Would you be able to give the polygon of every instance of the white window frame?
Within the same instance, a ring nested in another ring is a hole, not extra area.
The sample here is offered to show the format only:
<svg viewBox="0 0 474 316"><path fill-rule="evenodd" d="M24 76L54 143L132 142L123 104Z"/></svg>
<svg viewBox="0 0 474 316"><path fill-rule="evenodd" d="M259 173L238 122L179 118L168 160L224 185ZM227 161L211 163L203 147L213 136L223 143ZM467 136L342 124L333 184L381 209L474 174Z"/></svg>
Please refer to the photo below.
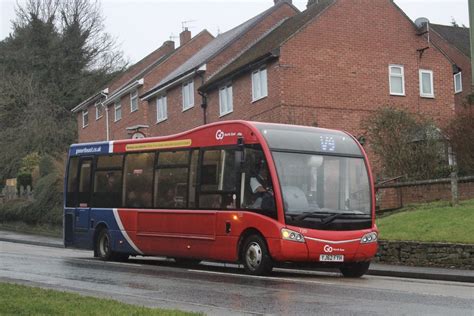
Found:
<svg viewBox="0 0 474 316"><path fill-rule="evenodd" d="M88 110L83 110L82 113L82 127L84 128L88 126L89 119L88 114ZM86 116L87 118L87 124L86 121Z"/></svg>
<svg viewBox="0 0 474 316"><path fill-rule="evenodd" d="M96 102L95 107L96 111L96 115L95 116L96 120L98 120L103 117L103 111L104 109L102 103L100 102ZM100 110L101 108L102 112L99 113L99 108Z"/></svg>
<svg viewBox="0 0 474 316"><path fill-rule="evenodd" d="M433 98L435 97L434 92L434 81L433 70L421 69L419 71L419 80L420 96L424 98ZM423 78L423 74L429 74L430 76L431 93L424 93L423 90L423 81L422 83Z"/></svg>
<svg viewBox="0 0 474 316"><path fill-rule="evenodd" d="M120 101L116 101L114 104L114 122L117 122L121 120L122 118L122 107ZM120 116L121 117L117 118L117 112L120 111Z"/></svg>
<svg viewBox="0 0 474 316"><path fill-rule="evenodd" d="M157 120L156 122L157 124L166 120L167 120L167 96L165 95L161 95L163 96L159 96L156 100L156 114ZM162 108L161 112L160 110L160 105ZM160 111L162 115L160 117Z"/></svg>
<svg viewBox="0 0 474 316"><path fill-rule="evenodd" d="M138 111L138 90L135 90L130 93L130 113ZM136 103L136 107L133 106L134 100Z"/></svg>
<svg viewBox="0 0 474 316"><path fill-rule="evenodd" d="M455 94L461 93L463 91L462 80L462 72L457 72L459 73L454 74L454 86ZM457 77L459 77L459 81L460 83L459 87L457 86L456 81Z"/></svg>
<svg viewBox="0 0 474 316"><path fill-rule="evenodd" d="M389 66L389 89L390 95L397 96L406 96L405 85L404 65L391 64ZM401 93L392 91L392 77L402 78L402 91ZM392 73L392 68L398 68L401 70L401 74L396 74Z"/></svg>
<svg viewBox="0 0 474 316"><path fill-rule="evenodd" d="M262 67L257 70L256 70L251 73L252 89L252 102L258 101L259 100L268 96L268 76L267 69L266 67Z"/></svg>
<svg viewBox="0 0 474 316"><path fill-rule="evenodd" d="M219 103L220 117L221 117L233 112L233 97L232 84L230 83L226 85L219 88Z"/></svg>
<svg viewBox="0 0 474 316"><path fill-rule="evenodd" d="M192 80L187 82L183 83L182 88L182 96L183 112L189 109L194 107L194 81Z"/></svg>

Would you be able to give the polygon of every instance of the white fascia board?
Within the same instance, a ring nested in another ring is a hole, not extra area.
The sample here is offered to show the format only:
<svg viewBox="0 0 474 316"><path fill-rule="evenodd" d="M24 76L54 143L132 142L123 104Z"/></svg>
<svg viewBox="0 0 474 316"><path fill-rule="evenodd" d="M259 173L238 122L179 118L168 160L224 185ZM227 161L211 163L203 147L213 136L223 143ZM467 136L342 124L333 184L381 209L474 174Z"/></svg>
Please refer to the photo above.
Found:
<svg viewBox="0 0 474 316"><path fill-rule="evenodd" d="M135 81L126 86L112 94L107 99L104 103L104 105L109 105L113 103L119 98L135 89L140 86L144 85L144 77L140 79Z"/></svg>
<svg viewBox="0 0 474 316"><path fill-rule="evenodd" d="M145 101L150 99L155 96L164 92L171 88L180 84L185 81L189 80L189 79L194 77L197 71L193 71L188 74L173 81L162 87L150 94L143 98L140 99L144 101Z"/></svg>

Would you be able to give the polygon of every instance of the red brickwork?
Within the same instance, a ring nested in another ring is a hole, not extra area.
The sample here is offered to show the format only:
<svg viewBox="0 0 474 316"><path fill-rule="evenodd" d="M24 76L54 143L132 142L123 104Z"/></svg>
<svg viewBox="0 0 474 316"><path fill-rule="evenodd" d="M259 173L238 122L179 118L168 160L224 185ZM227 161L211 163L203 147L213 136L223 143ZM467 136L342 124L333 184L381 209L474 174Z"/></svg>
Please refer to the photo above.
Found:
<svg viewBox="0 0 474 316"><path fill-rule="evenodd" d="M409 204L438 201L451 201L451 190L450 183L442 183L440 184L435 184L410 186L395 188L387 188L379 189L377 196L377 203L380 210L396 209ZM462 200L474 199L474 181L469 182L459 182L458 187L459 199Z"/></svg>
<svg viewBox="0 0 474 316"><path fill-rule="evenodd" d="M204 114L201 106L202 100L201 96L197 93L197 89L201 86L203 78L197 76L194 80L195 94L194 98L195 102L195 106L187 111L182 112L182 102L181 85L175 86L167 91L168 119L155 125L150 129L150 133L155 136L173 134L204 124ZM249 31L243 35L230 45L226 47L214 57L206 64L207 68L204 79L210 74L228 62L244 49L252 43L284 18L294 15L296 12L294 8L286 3L283 3L260 21ZM238 104L240 108L234 107L234 112L221 118L226 120L231 119L249 119L258 120L258 116L262 111L262 106L266 112L278 104L280 90L278 86L279 78L278 74L273 74L274 70L269 70L269 88L273 85L272 97L260 100L252 104L251 93L251 81L242 82L242 86L233 88L238 94L234 94L234 104ZM207 123L219 120L219 113L218 90L208 96L208 107L206 113L206 119ZM156 116L156 99L152 99L149 103L154 112L150 117ZM260 118L268 120L266 115ZM250 80L250 73L247 78ZM274 117L274 113L269 115Z"/></svg>
<svg viewBox="0 0 474 316"><path fill-rule="evenodd" d="M147 101L138 100L138 110L134 112L130 112L130 94L126 94L119 99L122 106L122 120L114 121L114 104L109 104L108 108L109 114L109 140L130 138L130 135L126 128L136 125L149 125L150 129L141 130L148 136L155 135L153 129L156 122L156 109L154 102L149 104ZM148 71L144 76L144 84L138 90L138 95L140 95L155 85L168 74L178 66L202 48L214 38L208 31L202 31L184 45L180 47L164 61ZM106 133L105 110L104 111L104 117L95 122L95 108L93 105L89 107L89 126L85 128L79 128L79 142L101 141L106 140ZM77 114L79 127L82 127L82 111ZM157 61L160 57L154 60L147 58L148 66ZM123 76L129 79L134 77L127 73ZM121 79L122 85L129 82ZM115 91L109 89L109 96ZM142 60L140 64L146 64ZM117 86L115 82L111 86ZM142 71L147 67L142 67ZM136 77L138 73L134 71ZM92 111L94 116L91 116Z"/></svg>
<svg viewBox="0 0 474 316"><path fill-rule="evenodd" d="M425 38L417 36L413 24L389 1L360 0L356 2L348 0L339 0L315 21L302 30L282 47L280 62L284 90L281 102L286 106L296 122L311 126L316 122L318 126L348 130L356 135L361 132L360 122L381 106L390 105L425 114L433 118L442 126L453 115L454 101L452 83L452 68L450 63L439 51L432 47L425 51L421 59L417 50L430 45ZM390 63L404 65L406 96L389 96L389 68ZM434 71L434 99L421 98L419 88L419 69L427 69Z"/></svg>

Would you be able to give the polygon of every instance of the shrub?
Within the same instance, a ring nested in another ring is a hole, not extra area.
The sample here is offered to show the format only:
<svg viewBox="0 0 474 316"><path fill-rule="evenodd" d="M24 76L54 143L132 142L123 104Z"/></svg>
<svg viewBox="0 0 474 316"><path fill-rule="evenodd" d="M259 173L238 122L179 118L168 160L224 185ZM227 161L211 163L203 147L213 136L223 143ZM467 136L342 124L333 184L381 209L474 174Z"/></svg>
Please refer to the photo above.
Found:
<svg viewBox="0 0 474 316"><path fill-rule="evenodd" d="M474 109L467 109L457 113L455 117L446 129L446 134L448 135L449 141L453 149L456 154L456 158L459 168L461 174L473 174L474 172Z"/></svg>
<svg viewBox="0 0 474 316"><path fill-rule="evenodd" d="M363 122L363 127L366 131L369 150L373 152L378 163L382 169L382 175L389 177L405 175L410 179L427 179L447 176L450 172L446 167L448 162L444 156L444 145L440 132L431 121L403 110L390 107L383 107L367 120Z"/></svg>

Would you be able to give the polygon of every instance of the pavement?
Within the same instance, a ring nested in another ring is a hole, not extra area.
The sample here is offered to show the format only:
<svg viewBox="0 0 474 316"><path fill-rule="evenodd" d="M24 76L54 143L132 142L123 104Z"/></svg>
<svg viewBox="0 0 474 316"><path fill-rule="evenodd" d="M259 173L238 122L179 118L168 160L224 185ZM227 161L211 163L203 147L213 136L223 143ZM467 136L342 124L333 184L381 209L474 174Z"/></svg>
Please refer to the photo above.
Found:
<svg viewBox="0 0 474 316"><path fill-rule="evenodd" d="M395 277L433 280L448 281L474 283L474 270L468 270L441 268L393 265L377 263L372 263L367 274L369 275ZM63 240L60 238L35 235L9 231L0 230L0 241L35 245L48 247L63 248Z"/></svg>

